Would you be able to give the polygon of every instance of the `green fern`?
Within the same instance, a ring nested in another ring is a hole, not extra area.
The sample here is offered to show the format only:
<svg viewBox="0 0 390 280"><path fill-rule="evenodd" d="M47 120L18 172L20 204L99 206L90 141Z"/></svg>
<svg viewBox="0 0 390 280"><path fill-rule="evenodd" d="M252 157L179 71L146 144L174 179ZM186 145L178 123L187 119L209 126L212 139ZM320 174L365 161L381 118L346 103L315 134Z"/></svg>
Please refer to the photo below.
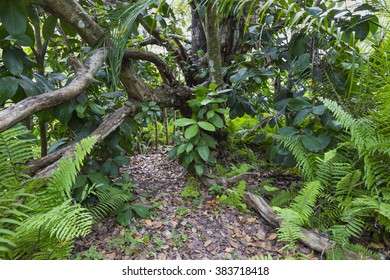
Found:
<svg viewBox="0 0 390 280"><path fill-rule="evenodd" d="M103 217L116 212L124 203L133 199L135 199L133 195L127 191L112 187L111 187L106 190L102 191L96 191L95 193L99 200L99 203L90 208L90 212L96 220L103 218Z"/></svg>
<svg viewBox="0 0 390 280"><path fill-rule="evenodd" d="M77 145L73 156L68 155L66 159L60 161L55 172L51 178L30 178L21 172L27 168L26 161L32 157L33 146L37 142L28 135L27 129L19 125L0 133L0 206L0 259L49 259L64 258L69 254L73 241L76 237L88 234L91 230L94 219L89 211L74 202L70 195L70 189L86 155L92 148L97 139L96 137L85 139Z"/></svg>
<svg viewBox="0 0 390 280"><path fill-rule="evenodd" d="M303 223L308 223L310 218L314 212L313 213L313 208L317 201L317 199L321 192L323 188L319 181L313 181L315 182L310 182L305 185L294 199L293 203L290 206L292 210L299 214L301 218Z"/></svg>
<svg viewBox="0 0 390 280"><path fill-rule="evenodd" d="M303 238L303 235L301 231L301 226L304 222L300 214L293 210L288 208L281 209L276 207L276 212L278 213L278 217L282 219L281 226L277 229L278 237L278 241L285 242L288 244L284 247L291 250L295 245L298 239Z"/></svg>

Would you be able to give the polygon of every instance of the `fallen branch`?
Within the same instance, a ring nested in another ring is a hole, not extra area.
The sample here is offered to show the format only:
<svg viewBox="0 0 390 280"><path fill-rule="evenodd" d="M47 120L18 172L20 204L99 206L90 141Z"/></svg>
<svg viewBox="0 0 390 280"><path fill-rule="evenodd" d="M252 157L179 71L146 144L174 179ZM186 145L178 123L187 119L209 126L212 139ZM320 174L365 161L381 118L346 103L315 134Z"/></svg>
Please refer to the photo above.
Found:
<svg viewBox="0 0 390 280"><path fill-rule="evenodd" d="M247 206L258 212L262 218L263 218L270 224L276 228L280 227L283 221L262 197L249 192L245 192L243 197L243 201L247 204ZM303 228L301 230L303 237L299 239L300 242L310 248L325 255L329 253L335 244L327 238L319 233L314 231ZM217 184L225 188L228 188L229 184L234 183L240 180L248 178L250 176L256 175L256 173L244 173L231 178L225 178L221 177L213 179L205 177L201 179L205 186L209 187L214 184ZM369 256L365 255L348 250L346 250L346 254L349 259L373 259Z"/></svg>
<svg viewBox="0 0 390 280"><path fill-rule="evenodd" d="M98 136L97 144L105 139L112 132L119 127L126 117L135 115L139 107L137 104L127 101L124 106L123 106L117 110L108 117L100 124L98 128L93 131L89 136ZM69 153L74 151L75 147L78 142L69 145L47 156L37 160L32 163L31 167L24 172L25 173L31 176L40 177L48 176L56 169L58 161Z"/></svg>

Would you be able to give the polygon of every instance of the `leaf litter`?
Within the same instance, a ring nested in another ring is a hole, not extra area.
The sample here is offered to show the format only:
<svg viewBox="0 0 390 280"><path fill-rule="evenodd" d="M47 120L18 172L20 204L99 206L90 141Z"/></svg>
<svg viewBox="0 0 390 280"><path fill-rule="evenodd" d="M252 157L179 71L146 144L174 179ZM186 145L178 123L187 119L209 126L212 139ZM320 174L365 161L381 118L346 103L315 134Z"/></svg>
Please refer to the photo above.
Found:
<svg viewBox="0 0 390 280"><path fill-rule="evenodd" d="M188 260L216 260L247 259L259 256L267 256L276 259L292 258L297 255L309 259L317 259L322 258L309 248L298 244L293 252L284 250L285 243L277 242L277 232L264 220L256 214L251 212L243 212L234 207L221 204L217 198L201 186L199 197L185 199L180 196L184 188L188 183L188 172L175 161L167 161L169 147L161 150L135 155L131 160L130 164L121 168L121 173L129 173L132 181L136 186L134 192L138 198L136 203L143 203L152 207L150 217L145 219L135 218L126 226L121 226L116 223L115 217L109 217L94 225L93 232L86 237L78 239L75 243L73 254L77 254L83 258L92 246L104 259L127 260L145 259L168 260L179 259ZM273 178L279 178L281 174L275 174L269 171L265 171L252 181ZM286 180L281 180L281 186L286 185Z"/></svg>

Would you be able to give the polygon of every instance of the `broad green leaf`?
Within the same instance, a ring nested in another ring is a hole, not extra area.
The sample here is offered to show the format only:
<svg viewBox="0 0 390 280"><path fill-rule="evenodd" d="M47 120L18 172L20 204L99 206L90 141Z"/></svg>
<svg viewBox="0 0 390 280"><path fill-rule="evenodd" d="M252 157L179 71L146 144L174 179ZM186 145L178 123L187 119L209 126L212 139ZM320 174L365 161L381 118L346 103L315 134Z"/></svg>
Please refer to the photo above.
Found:
<svg viewBox="0 0 390 280"><path fill-rule="evenodd" d="M370 31L370 25L368 21L363 19L353 28L353 31L355 31L355 37L360 40L362 41L367 38L368 35Z"/></svg>
<svg viewBox="0 0 390 280"><path fill-rule="evenodd" d="M221 117L219 116L221 115L216 114L210 119L208 120L217 128L222 128L224 127L224 123Z"/></svg>
<svg viewBox="0 0 390 280"><path fill-rule="evenodd" d="M194 123L196 124L193 124L186 129L184 135L185 139L189 139L188 140L192 138L198 134L199 130L199 128L198 124Z"/></svg>
<svg viewBox="0 0 390 280"><path fill-rule="evenodd" d="M201 135L206 142L207 145L211 148L215 149L216 147L216 142L213 137L212 137L206 133L204 132L203 131Z"/></svg>
<svg viewBox="0 0 390 280"><path fill-rule="evenodd" d="M290 100L289 99L288 106L289 108L294 111L300 111L300 110L312 107L312 104L308 102L308 101L301 98L294 98Z"/></svg>
<svg viewBox="0 0 390 280"><path fill-rule="evenodd" d="M69 120L71 119L72 115L75 110L77 106L77 103L73 100L72 100L55 107L54 110L54 114L55 118L56 118L64 124L68 124Z"/></svg>
<svg viewBox="0 0 390 280"><path fill-rule="evenodd" d="M208 119L212 118L215 114L215 111L213 110L209 111L207 113L207 119Z"/></svg>
<svg viewBox="0 0 390 280"><path fill-rule="evenodd" d="M198 125L203 129L209 131L215 131L216 129L214 125L208 122L203 121L199 121L201 122L198 122Z"/></svg>
<svg viewBox="0 0 390 280"><path fill-rule="evenodd" d="M44 40L49 40L54 34L55 29L57 22L57 18L53 16L48 16L45 20L42 30Z"/></svg>
<svg viewBox="0 0 390 280"><path fill-rule="evenodd" d="M88 178L90 179L93 184L100 185L99 188L101 189L105 189L109 188L110 184L110 182L108 178L102 173L98 172L93 172L88 174Z"/></svg>
<svg viewBox="0 0 390 280"><path fill-rule="evenodd" d="M320 105L313 108L313 114L319 115L323 115L326 109L326 106L322 105Z"/></svg>
<svg viewBox="0 0 390 280"><path fill-rule="evenodd" d="M195 120L187 118L180 118L173 122L174 125L182 127L180 126L186 126L191 124L195 124L196 122Z"/></svg>
<svg viewBox="0 0 390 280"><path fill-rule="evenodd" d="M6 29L11 35L15 35L22 34L26 31L27 25L27 13L24 1L20 0L0 0L0 20Z"/></svg>
<svg viewBox="0 0 390 280"><path fill-rule="evenodd" d="M302 143L309 151L313 152L317 152L321 150L321 144L319 140L313 135L307 134L303 134L301 139Z"/></svg>
<svg viewBox="0 0 390 280"><path fill-rule="evenodd" d="M29 77L22 75L21 74L21 79L19 80L19 84L23 89L27 96L35 96L40 94L43 92Z"/></svg>
<svg viewBox="0 0 390 280"><path fill-rule="evenodd" d="M23 71L23 62L24 52L20 50L15 47L4 47L3 50L2 56L3 62L6 68L14 75L20 75Z"/></svg>
<svg viewBox="0 0 390 280"><path fill-rule="evenodd" d="M0 104L4 102L9 99L11 99L15 94L18 88L19 83L17 79L13 77L5 77L1 79L0 80Z"/></svg>
<svg viewBox="0 0 390 280"><path fill-rule="evenodd" d="M48 152L49 154L54 152L58 150L62 147L68 142L68 138L63 138L59 140L52 144L48 150Z"/></svg>
<svg viewBox="0 0 390 280"><path fill-rule="evenodd" d="M343 127L342 123L335 119L333 119L329 120L326 124L327 128L328 127L332 130L338 132L342 130L343 128Z"/></svg>
<svg viewBox="0 0 390 280"><path fill-rule="evenodd" d="M18 45L23 46L28 46L32 47L34 44L34 42L32 38L25 34L19 34L15 35L10 35L5 38L5 40L8 40L16 42Z"/></svg>
<svg viewBox="0 0 390 280"><path fill-rule="evenodd" d="M331 142L332 138L329 134L325 133L321 133L323 134L320 134L317 138L320 143L321 150L325 149L329 144Z"/></svg>
<svg viewBox="0 0 390 280"><path fill-rule="evenodd" d="M130 223L130 222L133 217L133 215L132 211L124 211L126 212L119 213L117 216L117 221L121 226L125 226Z"/></svg>
<svg viewBox="0 0 390 280"><path fill-rule="evenodd" d="M179 147L178 145L177 154L178 155L182 154L186 149L187 145L187 144L181 144Z"/></svg>
<svg viewBox="0 0 390 280"><path fill-rule="evenodd" d="M83 118L85 117L85 113L87 108L86 106L82 104L78 104L76 108L76 110L78 117Z"/></svg>
<svg viewBox="0 0 390 280"><path fill-rule="evenodd" d="M208 161L210 154L210 150L208 145L206 145L198 147L198 152L201 158L206 162Z"/></svg>
<svg viewBox="0 0 390 280"><path fill-rule="evenodd" d="M295 135L299 133L299 130L293 127L288 126L284 127L283 127L277 130L278 134L286 136L291 136Z"/></svg>
<svg viewBox="0 0 390 280"><path fill-rule="evenodd" d="M199 164L195 165L195 170L198 176L202 176L204 172L204 169L202 165L197 165Z"/></svg>
<svg viewBox="0 0 390 280"><path fill-rule="evenodd" d="M229 114L229 110L224 108L219 108L215 109L215 112L217 112L223 115Z"/></svg>
<svg viewBox="0 0 390 280"><path fill-rule="evenodd" d="M113 158L113 161L119 165L125 165L129 164L129 158L125 156L117 156Z"/></svg>
<svg viewBox="0 0 390 280"><path fill-rule="evenodd" d="M139 217L144 218L148 216L150 208L149 206L141 204L135 204L131 207L137 214Z"/></svg>
<svg viewBox="0 0 390 280"><path fill-rule="evenodd" d="M186 152L189 153L191 152L189 151L192 151L194 146L192 146L194 145L190 143L187 145Z"/></svg>
<svg viewBox="0 0 390 280"><path fill-rule="evenodd" d="M186 168L188 168L193 161L194 159L194 152L192 151L190 152L186 155L184 156L183 161L183 166Z"/></svg>
<svg viewBox="0 0 390 280"><path fill-rule="evenodd" d="M99 105L93 102L89 102L88 104L92 111L97 114L103 116L105 113L105 109Z"/></svg>
<svg viewBox="0 0 390 280"><path fill-rule="evenodd" d="M312 112L312 110L310 107L309 109L305 109L299 112L296 116L294 120L294 125L298 125L301 121L306 119L308 115Z"/></svg>
<svg viewBox="0 0 390 280"><path fill-rule="evenodd" d="M168 156L168 160L171 160L175 158L177 154L178 147L176 145L175 148L174 146L170 152L169 152Z"/></svg>

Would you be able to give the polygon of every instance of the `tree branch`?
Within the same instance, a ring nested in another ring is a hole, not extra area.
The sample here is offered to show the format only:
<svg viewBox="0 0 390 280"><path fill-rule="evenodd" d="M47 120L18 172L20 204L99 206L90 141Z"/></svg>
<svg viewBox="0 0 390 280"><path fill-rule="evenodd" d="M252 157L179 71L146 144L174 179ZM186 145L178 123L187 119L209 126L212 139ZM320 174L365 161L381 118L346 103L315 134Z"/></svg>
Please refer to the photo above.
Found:
<svg viewBox="0 0 390 280"><path fill-rule="evenodd" d="M132 102L126 101L124 106L123 106L114 112L101 123L89 136L98 136L97 144L101 142L111 133L119 127L126 117L133 116L138 112L139 108L137 101ZM30 163L31 167L24 172L25 173L31 176L35 175L35 177L42 177L50 175L56 168L58 161L70 152L74 151L74 150L77 143L73 143L47 156L37 160Z"/></svg>
<svg viewBox="0 0 390 280"><path fill-rule="evenodd" d="M156 65L165 83L169 85L173 85L178 84L178 82L175 78L174 75L171 70L168 66L158 55L154 53L141 50L131 49L126 49L124 56L125 59L130 59L145 60L151 62Z"/></svg>
<svg viewBox="0 0 390 280"><path fill-rule="evenodd" d="M70 62L75 69L77 76L70 84L60 89L50 92L44 93L40 95L29 97L1 111L0 112L0 132L9 128L33 114L43 110L63 103L72 99L80 94L93 82L93 78L96 73L102 66L106 56L104 49L98 49L87 58L85 65L83 65L73 56L69 57Z"/></svg>

